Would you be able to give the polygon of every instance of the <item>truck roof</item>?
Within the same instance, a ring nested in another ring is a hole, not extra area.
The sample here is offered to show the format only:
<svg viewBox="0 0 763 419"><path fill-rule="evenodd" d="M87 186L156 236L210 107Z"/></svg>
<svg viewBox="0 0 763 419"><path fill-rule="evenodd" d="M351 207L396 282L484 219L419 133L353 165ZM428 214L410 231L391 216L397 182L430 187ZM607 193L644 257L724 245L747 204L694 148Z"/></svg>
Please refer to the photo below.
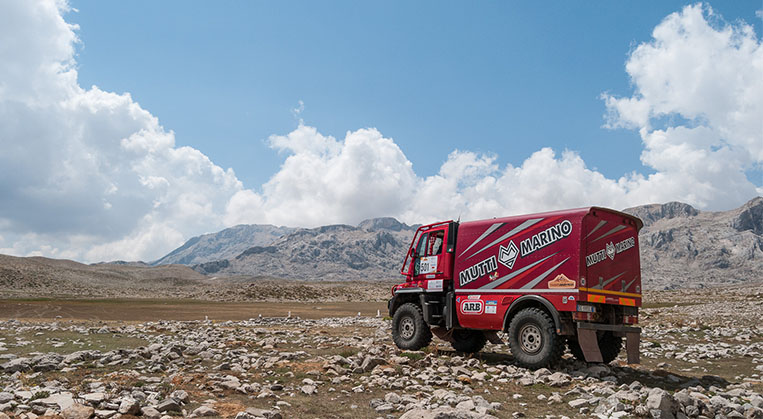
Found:
<svg viewBox="0 0 763 419"><path fill-rule="evenodd" d="M568 217L582 217L590 213L597 211L602 211L618 215L631 220L636 223L638 231L643 227L643 223L639 218L623 212L601 207L593 206L581 208L568 209L536 213L517 215L470 221L461 222L460 225L465 225L474 226L482 224L491 224L497 222L510 222L514 220L526 219L534 216L547 217L567 216Z"/></svg>

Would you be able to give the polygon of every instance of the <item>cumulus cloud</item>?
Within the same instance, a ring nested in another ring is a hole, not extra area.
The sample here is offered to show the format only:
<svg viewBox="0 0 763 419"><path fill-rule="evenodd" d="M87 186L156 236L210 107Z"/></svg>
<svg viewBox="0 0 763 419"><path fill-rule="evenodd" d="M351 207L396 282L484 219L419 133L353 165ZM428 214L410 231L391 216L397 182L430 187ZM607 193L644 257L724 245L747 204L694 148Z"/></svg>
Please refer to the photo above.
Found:
<svg viewBox="0 0 763 419"><path fill-rule="evenodd" d="M641 161L659 172L646 179L642 179L633 186L631 193L647 201L671 199L686 201L704 208L720 208L739 203L763 191L745 176L745 170L760 169L763 160L763 48L752 27L743 23L727 24L709 6L698 4L669 15L653 31L651 41L638 45L630 55L625 67L636 92L630 97L618 97L607 94L603 95L608 111L607 126L611 128L629 128L638 130L644 144Z"/></svg>
<svg viewBox="0 0 763 419"><path fill-rule="evenodd" d="M744 23L727 24L707 6L690 6L665 18L654 30L652 39L637 46L630 54L625 67L634 89L630 95L603 94L607 128L637 130L643 142L642 162L656 171L648 177L634 172L613 180L590 168L575 151L542 148L517 165L499 165L499 156L455 149L435 175L420 177L395 141L373 128L351 131L338 140L301 121L302 102L294 113L300 124L291 134L270 136L268 144L284 158L282 166L258 192L244 188L232 170L219 167L197 149L176 146L174 133L162 127L156 118L127 95L78 86L74 57L77 30L62 18L67 3L50 0L36 2L3 2L0 17L0 39L16 39L0 47L0 253L62 257L87 261L158 258L194 235L241 223L267 223L295 226L314 226L332 223L356 223L366 218L391 215L413 224L449 218L469 219L594 204L620 208L647 203L680 200L707 209L730 208L763 191L745 176L745 170L760 168L763 161L763 49L752 28Z"/></svg>
<svg viewBox="0 0 763 419"><path fill-rule="evenodd" d="M289 153L280 169L263 187L264 198L248 190L239 192L229 203L226 219L227 224L250 222L256 217L274 224L313 226L334 223L355 223L367 218L384 214L398 215L402 207L410 203L417 181L410 162L393 140L383 137L377 129L363 129L353 132L348 132L343 141L322 135L313 127L301 125L287 136L271 136L269 140L272 147L280 151Z"/></svg>
<svg viewBox="0 0 763 419"><path fill-rule="evenodd" d="M25 2L5 1L0 14L0 39L12 41L0 44L0 194L0 252L23 255L36 254L85 260L132 259L149 258L167 250L192 233L223 226L221 217L229 198L243 187L232 171L218 167L199 151L188 147L176 147L173 133L164 129L156 118L125 94L109 93L95 87L84 89L78 85L74 59L75 27L66 23L61 15L68 7L66 3L51 1Z"/></svg>

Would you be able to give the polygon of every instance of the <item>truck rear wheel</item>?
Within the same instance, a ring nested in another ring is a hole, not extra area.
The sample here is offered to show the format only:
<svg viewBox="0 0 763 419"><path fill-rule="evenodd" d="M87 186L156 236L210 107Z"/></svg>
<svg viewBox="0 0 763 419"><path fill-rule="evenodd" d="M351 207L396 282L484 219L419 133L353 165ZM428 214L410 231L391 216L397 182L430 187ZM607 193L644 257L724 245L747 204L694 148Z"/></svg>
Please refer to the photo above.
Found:
<svg viewBox="0 0 763 419"><path fill-rule="evenodd" d="M457 352L472 353L478 352L485 346L487 339L484 332L476 330L460 329L453 330L451 345Z"/></svg>
<svg viewBox="0 0 763 419"><path fill-rule="evenodd" d="M532 369L551 366L559 361L564 348L564 340L556 334L553 321L547 313L537 308L527 308L518 312L511 321L509 328L509 344L512 354L520 366Z"/></svg>
<svg viewBox="0 0 763 419"><path fill-rule="evenodd" d="M422 312L420 307L412 303L407 303L402 305L395 311L392 322L392 334L394 342L400 349L409 350L418 350L429 345L432 339L432 334L428 324L424 320Z"/></svg>
<svg viewBox="0 0 763 419"><path fill-rule="evenodd" d="M602 356L603 362L607 364L614 360L619 354L622 348L622 338L613 334L608 331L602 331L597 333L597 341ZM583 352L579 344L576 336L568 338L567 344L570 351L575 358L583 362L586 362Z"/></svg>

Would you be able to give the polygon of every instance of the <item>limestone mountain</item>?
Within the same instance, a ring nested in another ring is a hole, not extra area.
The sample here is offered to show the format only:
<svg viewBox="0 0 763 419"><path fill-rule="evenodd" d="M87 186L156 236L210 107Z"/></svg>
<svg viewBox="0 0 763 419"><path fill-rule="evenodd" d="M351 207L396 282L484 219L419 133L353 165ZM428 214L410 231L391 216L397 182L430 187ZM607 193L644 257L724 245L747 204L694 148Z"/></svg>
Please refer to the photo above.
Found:
<svg viewBox="0 0 763 419"><path fill-rule="evenodd" d="M293 232L295 228L272 226L274 225L238 225L215 233L206 234L192 238L178 248L151 264L154 265L178 264L193 265L235 257L251 247L267 245L284 235Z"/></svg>
<svg viewBox="0 0 763 419"><path fill-rule="evenodd" d="M402 261L416 228L399 222L393 218L379 218L364 221L357 226L343 225L332 225L309 229L300 229L287 234L267 245L251 247L233 258L196 265L194 269L201 273L219 276L235 275L266 276L311 280L375 280L399 278L399 271Z"/></svg>
<svg viewBox="0 0 763 419"><path fill-rule="evenodd" d="M624 211L643 219L644 226L639 235L643 284L645 289L667 289L714 286L763 281L763 197L756 197L737 209L718 212L700 211L686 204L675 202L658 205L648 205L630 208Z"/></svg>

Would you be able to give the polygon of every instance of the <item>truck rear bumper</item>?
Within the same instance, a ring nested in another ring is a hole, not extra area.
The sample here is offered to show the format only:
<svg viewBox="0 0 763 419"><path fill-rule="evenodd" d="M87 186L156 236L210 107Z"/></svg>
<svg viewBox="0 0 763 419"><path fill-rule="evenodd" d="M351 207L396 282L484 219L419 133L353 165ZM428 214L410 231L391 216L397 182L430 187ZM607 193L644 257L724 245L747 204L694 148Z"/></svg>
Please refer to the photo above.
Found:
<svg viewBox="0 0 763 419"><path fill-rule="evenodd" d="M597 335L596 331L611 331L617 336L624 336L626 340L627 363L632 364L636 364L640 363L639 354L640 336L641 328L630 326L595 323L582 322L578 322L577 327L578 341L587 362L602 362L603 360L598 343Z"/></svg>

